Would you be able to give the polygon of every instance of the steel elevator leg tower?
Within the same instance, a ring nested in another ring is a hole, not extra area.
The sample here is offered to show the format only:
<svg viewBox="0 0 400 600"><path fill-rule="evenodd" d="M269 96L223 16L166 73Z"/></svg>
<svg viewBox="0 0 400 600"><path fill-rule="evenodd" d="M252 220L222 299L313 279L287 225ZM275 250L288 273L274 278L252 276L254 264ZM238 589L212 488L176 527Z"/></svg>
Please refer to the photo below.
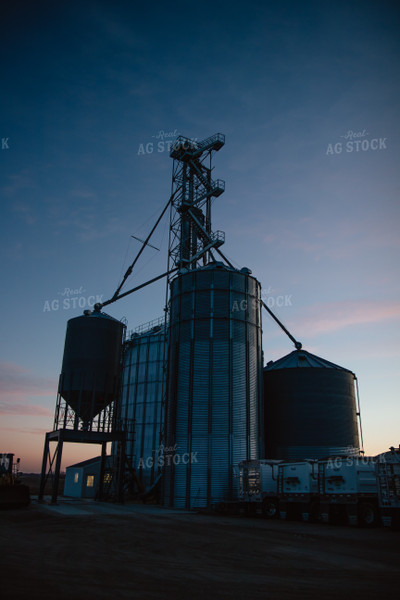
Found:
<svg viewBox="0 0 400 600"><path fill-rule="evenodd" d="M225 142L225 135L218 133L200 142L196 142L181 136L174 142L170 155L174 160L172 183L172 193L173 199L170 226L169 268L176 267L194 269L198 267L201 259L202 265L214 260L212 249L218 250L225 240L225 235L222 231L211 232L211 206L212 198L220 196L225 191L225 182L219 179L213 181L211 177L212 169L211 165L212 153L221 149Z"/></svg>

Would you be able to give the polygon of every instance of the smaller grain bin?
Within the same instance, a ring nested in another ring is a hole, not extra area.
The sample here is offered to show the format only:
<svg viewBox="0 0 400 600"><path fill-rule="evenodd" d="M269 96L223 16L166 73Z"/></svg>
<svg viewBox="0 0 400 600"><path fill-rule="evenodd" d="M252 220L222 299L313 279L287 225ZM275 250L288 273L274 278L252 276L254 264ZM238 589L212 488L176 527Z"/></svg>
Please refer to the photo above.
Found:
<svg viewBox="0 0 400 600"><path fill-rule="evenodd" d="M303 350L296 350L277 361L268 363L263 372L264 392L265 445L265 454L267 458L289 461L309 459L317 459L337 455L350 455L359 453L359 437L356 392L356 378L353 372Z"/></svg>
<svg viewBox="0 0 400 600"><path fill-rule="evenodd" d="M163 439L162 441L163 419L164 367L166 352L167 334L164 319L159 319L156 325L139 328L125 343L123 363L122 388L119 413L124 428L130 423L134 423L134 436L127 435L126 454L145 489L150 488L158 477L162 463Z"/></svg>
<svg viewBox="0 0 400 600"><path fill-rule="evenodd" d="M118 392L121 362L122 341L125 327L123 323L104 313L85 311L84 315L69 320L67 326L61 376L60 375L59 392L61 396L83 422L83 429L86 429L89 423L116 398Z"/></svg>

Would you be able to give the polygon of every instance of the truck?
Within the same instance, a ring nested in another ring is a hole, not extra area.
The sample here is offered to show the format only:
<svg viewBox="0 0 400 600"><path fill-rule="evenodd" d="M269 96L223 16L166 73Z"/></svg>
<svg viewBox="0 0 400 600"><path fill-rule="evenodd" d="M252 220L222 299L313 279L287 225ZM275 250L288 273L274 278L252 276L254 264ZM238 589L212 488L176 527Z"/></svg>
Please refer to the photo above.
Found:
<svg viewBox="0 0 400 600"><path fill-rule="evenodd" d="M268 518L295 519L314 522L319 521L327 523L355 525L365 527L372 527L381 523L397 528L400 517L400 448L376 457L368 457L360 455L335 456L324 459L287 462L267 459L243 461L239 464L239 491L238 500L241 513L261 515Z"/></svg>
<svg viewBox="0 0 400 600"><path fill-rule="evenodd" d="M256 513L270 519L278 517L279 513L278 483L278 466L283 461L260 459L256 460L243 461L239 463L239 502L243 512Z"/></svg>
<svg viewBox="0 0 400 600"><path fill-rule="evenodd" d="M377 456L375 466L378 491L378 496L379 508L383 525L390 527L395 530L400 530L400 445L398 449L391 447L389 452L383 453Z"/></svg>
<svg viewBox="0 0 400 600"><path fill-rule="evenodd" d="M278 486L279 514L281 519L286 519L290 520L300 518L304 521L318 521L319 511L318 484L318 465L317 460L300 461L281 463L278 468Z"/></svg>
<svg viewBox="0 0 400 600"><path fill-rule="evenodd" d="M288 462L281 460L264 459L241 461L238 466L239 487L238 498L218 505L218 509L224 512L259 515L267 518L298 519L336 524L344 524L371 527L381 524L400 530L400 447L376 456L352 455L340 455L319 459Z"/></svg>
<svg viewBox="0 0 400 600"><path fill-rule="evenodd" d="M375 458L362 456L338 456L318 461L318 482L319 510L321 522L338 523L371 527L376 525L379 517L378 500L378 489L375 471Z"/></svg>

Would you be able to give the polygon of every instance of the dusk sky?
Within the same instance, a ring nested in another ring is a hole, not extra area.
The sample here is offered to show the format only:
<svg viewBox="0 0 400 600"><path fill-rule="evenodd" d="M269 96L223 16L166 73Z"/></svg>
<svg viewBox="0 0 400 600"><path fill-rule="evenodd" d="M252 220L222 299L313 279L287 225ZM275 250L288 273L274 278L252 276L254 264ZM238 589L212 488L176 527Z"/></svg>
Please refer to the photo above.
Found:
<svg viewBox="0 0 400 600"><path fill-rule="evenodd" d="M173 163L166 144L180 134L199 140L221 131L227 143L215 156L213 178L226 180L226 191L213 204L213 229L226 231L226 242L222 249L236 267L249 267L263 287L263 298L305 349L353 371L358 376L365 452L371 456L400 443L400 195L400 4L396 1L285 0L240 2L220 0L160 2L4 0L0 9L1 56L0 165L1 227L0 452L15 452L24 472L40 472L45 432L52 429L67 320L80 315L92 302L110 299L141 245L130 236L145 238L170 196ZM164 314L165 284L164 280L106 308L105 312L119 319L126 316L129 330ZM151 241L160 251L148 248L124 289L128 289L166 271L169 218L165 218ZM295 347L264 311L263 318L263 346L265 362L281 358ZM65 445L63 466L99 454L97 446Z"/></svg>

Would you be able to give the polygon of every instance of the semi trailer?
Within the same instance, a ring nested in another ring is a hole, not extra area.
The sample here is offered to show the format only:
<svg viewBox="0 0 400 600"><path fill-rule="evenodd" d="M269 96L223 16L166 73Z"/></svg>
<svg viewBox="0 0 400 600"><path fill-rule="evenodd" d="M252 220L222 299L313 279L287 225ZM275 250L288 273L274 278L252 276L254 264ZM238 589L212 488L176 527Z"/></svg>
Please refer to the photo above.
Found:
<svg viewBox="0 0 400 600"><path fill-rule="evenodd" d="M388 452L378 455L376 463L376 472L378 492L378 499L379 509L382 521L385 526L391 526L393 529L400 530L400 446L396 450L393 446Z"/></svg>
<svg viewBox="0 0 400 600"><path fill-rule="evenodd" d="M325 459L287 462L276 460L261 459L240 462L238 466L239 486L238 501L229 504L232 513L232 504L237 507L236 512L255 514L259 514L267 518L298 519L305 521L317 521L336 524L340 523L365 527L372 527L381 523L394 529L399 528L400 518L400 447L376 456L338 456Z"/></svg>

